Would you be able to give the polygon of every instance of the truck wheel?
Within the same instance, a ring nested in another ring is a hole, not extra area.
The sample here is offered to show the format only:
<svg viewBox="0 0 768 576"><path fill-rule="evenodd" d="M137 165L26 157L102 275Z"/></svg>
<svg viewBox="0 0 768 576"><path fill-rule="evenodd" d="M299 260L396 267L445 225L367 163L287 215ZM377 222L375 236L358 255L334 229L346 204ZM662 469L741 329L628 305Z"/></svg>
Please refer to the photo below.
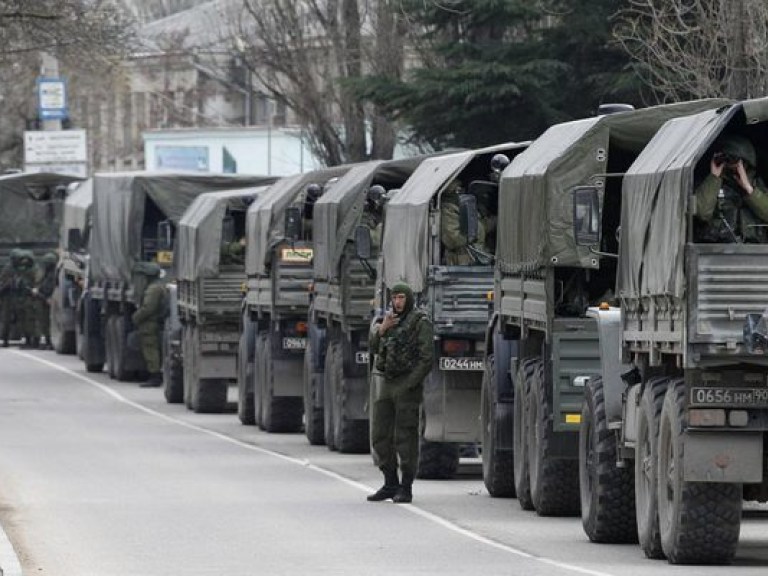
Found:
<svg viewBox="0 0 768 576"><path fill-rule="evenodd" d="M454 477L458 470L460 445L455 443L448 443L427 441L421 435L420 440L419 458L417 478L424 479L450 479Z"/></svg>
<svg viewBox="0 0 768 576"><path fill-rule="evenodd" d="M329 450L336 451L337 449L336 426L334 425L335 413L334 399L336 395L336 384L334 380L335 369L334 365L336 358L335 350L338 345L335 341L328 341L326 352L324 371L324 390L323 394L324 404L324 429L325 443Z"/></svg>
<svg viewBox="0 0 768 576"><path fill-rule="evenodd" d="M253 377L254 363L253 359L255 342L255 330L253 324L245 317L242 325L244 329L240 335L237 359L238 402L237 406L238 418L243 425L253 425L255 421L255 414L253 384Z"/></svg>
<svg viewBox="0 0 768 576"><path fill-rule="evenodd" d="M254 423L263 430L263 414L264 394L263 389L264 385L265 371L264 365L265 361L265 348L267 344L268 332L260 332L256 335L254 352L253 386L252 384L254 403Z"/></svg>
<svg viewBox="0 0 768 576"><path fill-rule="evenodd" d="M335 356L333 363L333 373L332 378L335 395L332 401L334 408L333 416L335 445L340 453L368 453L370 444L368 422L364 420L357 420L349 418L348 411L348 393L349 383L344 374L343 355L341 344L337 343L332 352Z"/></svg>
<svg viewBox="0 0 768 576"><path fill-rule="evenodd" d="M113 336L113 356L115 360L114 375L115 379L121 382L129 381L132 375L126 368L127 363L126 358L128 352L127 347L127 341L125 327L125 319L122 315L113 316Z"/></svg>
<svg viewBox="0 0 768 576"><path fill-rule="evenodd" d="M76 344L74 331L69 331L63 330L58 318L59 314L59 306L54 298L51 308L50 329L50 334L54 350L58 355L69 355L76 353Z"/></svg>
<svg viewBox="0 0 768 576"><path fill-rule="evenodd" d="M105 325L105 350L106 364L108 376L112 379L116 379L115 372L115 361L114 352L115 348L114 343L115 339L114 318L113 316L108 316Z"/></svg>
<svg viewBox="0 0 768 576"><path fill-rule="evenodd" d="M163 377L164 395L167 403L179 403L183 402L184 396L183 367L178 360L167 357L163 367Z"/></svg>
<svg viewBox="0 0 768 576"><path fill-rule="evenodd" d="M196 402L194 408L194 413L222 413L226 411L227 406L228 380L219 378L207 378L203 379L198 377L198 390L196 396Z"/></svg>
<svg viewBox="0 0 768 576"><path fill-rule="evenodd" d="M311 445L321 445L325 443L324 424L324 412L323 408L318 408L316 399L319 392L318 387L323 385L323 375L315 372L313 368L313 356L314 350L310 339L308 337L304 360L303 384L304 398L305 433Z"/></svg>
<svg viewBox="0 0 768 576"><path fill-rule="evenodd" d="M659 434L658 491L659 521L662 548L671 564L728 564L732 562L738 543L742 506L742 485L738 483L698 482L686 482L682 476L683 465L686 389L683 379L675 379L668 388L662 408Z"/></svg>
<svg viewBox="0 0 768 576"><path fill-rule="evenodd" d="M536 376L532 383L530 394L528 440L529 469L531 488L531 494L536 512L541 516L567 516L579 514L580 508L578 460L574 459L564 459L550 457L550 446L554 439L552 410L547 388L543 362L538 360L536 370Z"/></svg>
<svg viewBox="0 0 768 576"><path fill-rule="evenodd" d="M509 411L510 404L499 404L495 401L496 397L496 367L494 354L489 354L486 359L481 392L482 459L483 481L491 497L515 497L514 472L514 453L508 449L499 449L498 444L499 427L509 422L510 416L505 417L504 410Z"/></svg>
<svg viewBox="0 0 768 576"><path fill-rule="evenodd" d="M530 394L531 383L536 367L536 361L529 359L521 363L515 383L514 390L513 444L514 458L514 473L515 491L520 507L524 510L534 510L530 487L530 474L526 431L528 426Z"/></svg>
<svg viewBox="0 0 768 576"><path fill-rule="evenodd" d="M634 471L629 468L618 468L617 463L617 437L615 431L609 429L605 409L604 386L601 376L591 378L585 392L579 437L579 467L582 523L585 532L592 542L607 543L632 543L637 541L634 494Z"/></svg>
<svg viewBox="0 0 768 576"><path fill-rule="evenodd" d="M641 399L637 429L637 440L635 458L635 502L637 530L640 547L649 559L664 559L659 530L659 524L657 494L658 474L658 441L659 425L664 398L669 380L665 378L652 378L645 384Z"/></svg>
<svg viewBox="0 0 768 576"><path fill-rule="evenodd" d="M301 431L303 415L303 402L301 398L280 396L274 396L274 361L271 342L267 340L264 346L264 361L263 372L264 376L262 389L263 395L263 407L262 426L265 431L272 433L278 432L287 433Z"/></svg>

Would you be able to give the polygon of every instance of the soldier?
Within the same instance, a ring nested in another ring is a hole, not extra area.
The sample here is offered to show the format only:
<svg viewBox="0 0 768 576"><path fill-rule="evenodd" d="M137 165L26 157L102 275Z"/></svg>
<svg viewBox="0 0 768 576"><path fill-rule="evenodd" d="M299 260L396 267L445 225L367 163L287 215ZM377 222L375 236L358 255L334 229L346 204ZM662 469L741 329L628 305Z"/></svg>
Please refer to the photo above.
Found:
<svg viewBox="0 0 768 576"><path fill-rule="evenodd" d="M418 466L420 408L423 392L423 380L431 370L433 359L433 331L431 323L424 312L416 308L413 292L407 284L399 283L391 289L392 310L388 311L382 322L374 325L370 339L370 349L376 353L376 369L383 374L383 381L379 378L374 388L371 418L371 442L374 461L384 475L384 485L375 493L366 497L370 501L382 501L390 498L397 503L407 503L412 501L412 485ZM398 458L402 477L398 480Z"/></svg>
<svg viewBox="0 0 768 576"><path fill-rule="evenodd" d="M245 259L245 254L246 240L244 236L238 240L233 241L226 244L221 248L220 263L223 265L244 265Z"/></svg>
<svg viewBox="0 0 768 576"><path fill-rule="evenodd" d="M161 269L157 264L150 262L142 262L134 265L134 271L147 277L148 283L144 291L141 306L133 313L132 320L139 334L141 349L149 375L148 380L139 386L144 387L158 387L162 385L162 379L160 353L160 331L166 312L165 288L161 280Z"/></svg>
<svg viewBox="0 0 768 576"><path fill-rule="evenodd" d="M39 344L39 335L37 323L38 317L37 309L36 266L33 252L27 250L19 250L13 262L13 272L11 305L16 316L16 323L17 333L25 338L22 348L31 349L37 348Z"/></svg>
<svg viewBox="0 0 768 576"><path fill-rule="evenodd" d="M18 257L19 249L12 249L9 255L9 260L0 273L0 321L2 324L2 331L3 347L9 347L11 325L15 322L15 316L12 303L13 293L13 285L14 275L13 268L15 261Z"/></svg>
<svg viewBox="0 0 768 576"><path fill-rule="evenodd" d="M312 240L312 227L314 211L314 206L317 200L321 197L325 190L320 184L312 183L307 186L305 192L303 202L303 235L305 240Z"/></svg>
<svg viewBox="0 0 768 576"><path fill-rule="evenodd" d="M459 197L461 193L461 184L455 180L442 194L440 204L441 241L443 245L443 262L447 265L470 265L475 261L468 247L467 237L461 232L460 227ZM478 219L477 236L473 245L474 249L485 251L485 225L482 219Z"/></svg>
<svg viewBox="0 0 768 576"><path fill-rule="evenodd" d="M380 249L381 235L381 231L383 219L384 204L386 203L387 193L383 186L379 185L373 185L368 191L366 195L366 201L363 213L361 217L361 224L369 228L371 232L371 244L376 250Z"/></svg>
<svg viewBox="0 0 768 576"><path fill-rule="evenodd" d="M697 188L696 195L695 214L700 224L697 231L698 241L723 243L742 242L765 242L768 238L768 232L765 225L768 221L768 193L765 185L757 175L757 159L755 150L751 142L743 136L730 135L723 138L715 147L715 152L710 161L710 172Z"/></svg>
<svg viewBox="0 0 768 576"><path fill-rule="evenodd" d="M44 255L41 259L41 276L37 284L38 311L38 325L41 338L45 336L45 345L41 343L41 347L49 350L53 348L51 340L50 329L50 300L55 289L56 277L56 265L58 261L57 254L50 252Z"/></svg>

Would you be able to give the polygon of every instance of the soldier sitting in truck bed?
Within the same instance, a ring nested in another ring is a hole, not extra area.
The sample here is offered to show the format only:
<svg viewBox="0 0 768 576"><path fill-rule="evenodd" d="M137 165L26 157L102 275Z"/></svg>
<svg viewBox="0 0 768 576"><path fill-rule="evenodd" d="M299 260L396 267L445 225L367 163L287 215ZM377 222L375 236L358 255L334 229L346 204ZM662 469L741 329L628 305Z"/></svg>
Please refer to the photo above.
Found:
<svg viewBox="0 0 768 576"><path fill-rule="evenodd" d="M440 196L440 213L441 241L443 245L443 263L450 266L478 264L475 252L471 250L466 236L460 229L460 195L464 192L460 181L453 181ZM477 236L472 246L477 250L485 251L485 241L486 231L484 218L478 217ZM481 216L480 209L477 213Z"/></svg>
<svg viewBox="0 0 768 576"><path fill-rule="evenodd" d="M698 222L697 238L701 242L730 243L736 242L761 243L768 241L768 192L764 183L757 175L757 156L753 145L745 136L727 135L714 145L714 152L710 160L710 172L696 189L696 208L695 212Z"/></svg>

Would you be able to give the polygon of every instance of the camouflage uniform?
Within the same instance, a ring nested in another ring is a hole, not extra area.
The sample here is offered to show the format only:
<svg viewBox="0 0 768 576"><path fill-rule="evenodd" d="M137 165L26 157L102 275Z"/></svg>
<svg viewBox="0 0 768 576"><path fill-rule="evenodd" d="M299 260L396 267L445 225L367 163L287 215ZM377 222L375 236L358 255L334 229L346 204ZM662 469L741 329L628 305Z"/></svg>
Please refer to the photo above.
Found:
<svg viewBox="0 0 768 576"><path fill-rule="evenodd" d="M696 189L695 215L698 219L697 241L706 242L728 243L741 241L751 243L762 243L768 241L768 227L754 225L768 223L768 193L765 185L757 175L755 168L757 161L754 147L745 137L729 136L720 143L719 150L731 156L740 158L744 163L747 175L753 188L753 193L748 195L735 178L733 170L725 167L720 177L710 173Z"/></svg>
<svg viewBox="0 0 768 576"><path fill-rule="evenodd" d="M12 293L14 276L13 269L13 264L17 257L18 249L13 249L10 253L8 261L0 273L0 322L2 325L2 332L3 346L8 347L11 335L10 332L11 326L15 321L15 316L12 304L13 293Z"/></svg>
<svg viewBox="0 0 768 576"><path fill-rule="evenodd" d="M370 496L368 500L376 501L394 497L395 501L410 502L411 486L418 467L420 407L423 393L423 381L433 366L433 331L431 323L423 311L415 308L413 291L405 284L397 284L391 290L392 294L405 294L406 304L398 324L380 335L378 331L378 323L372 331L369 342L370 350L376 354L376 368L384 377L376 379L372 393L371 440L374 461L384 474L386 484L379 492ZM402 483L398 482L397 468L399 459ZM404 488L408 499L397 499Z"/></svg>
<svg viewBox="0 0 768 576"><path fill-rule="evenodd" d="M158 386L162 384L160 349L160 331L166 312L166 306L165 287L161 281L160 276L161 268L153 263L140 263L133 269L139 273L143 273L149 281L144 291L141 306L133 313L132 320L137 329L140 339L141 349L149 376L146 386Z"/></svg>
<svg viewBox="0 0 768 576"><path fill-rule="evenodd" d="M19 250L13 262L12 283L10 304L15 315L15 321L17 334L24 337L24 348L37 348L39 340L39 335L37 323L38 315L37 309L38 305L36 283L37 270L33 252L26 250Z"/></svg>
<svg viewBox="0 0 768 576"><path fill-rule="evenodd" d="M441 241L443 245L443 262L447 265L471 265L474 260L468 249L467 237L460 231L459 187L455 185L447 189L442 195L440 209ZM478 219L477 237L473 247L485 252L485 224L482 219Z"/></svg>
<svg viewBox="0 0 768 576"><path fill-rule="evenodd" d="M54 293L56 281L56 265L58 261L56 253L48 252L41 259L41 276L37 284L38 307L37 311L38 315L38 327L41 336L45 337L46 341L46 348L51 349L50 320L50 300Z"/></svg>
<svg viewBox="0 0 768 576"><path fill-rule="evenodd" d="M245 239L240 239L226 244L221 248L220 263L223 265L244 265L245 261Z"/></svg>

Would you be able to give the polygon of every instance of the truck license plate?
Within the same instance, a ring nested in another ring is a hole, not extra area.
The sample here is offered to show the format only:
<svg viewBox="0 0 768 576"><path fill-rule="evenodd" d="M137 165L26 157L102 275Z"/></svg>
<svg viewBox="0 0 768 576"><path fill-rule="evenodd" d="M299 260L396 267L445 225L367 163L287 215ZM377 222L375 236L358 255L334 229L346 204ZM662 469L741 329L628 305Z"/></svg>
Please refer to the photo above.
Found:
<svg viewBox="0 0 768 576"><path fill-rule="evenodd" d="M727 388L723 387L707 388L696 387L691 389L690 405L695 406L705 405L706 406L718 405L733 407L743 407L764 408L768 407L768 389L764 388Z"/></svg>
<svg viewBox="0 0 768 576"><path fill-rule="evenodd" d="M369 360L369 352L367 351L358 351L355 355L356 364L368 364Z"/></svg>
<svg viewBox="0 0 768 576"><path fill-rule="evenodd" d="M446 371L484 371L484 362L482 358L467 358L445 357L440 357L439 362L439 369Z"/></svg>
<svg viewBox="0 0 768 576"><path fill-rule="evenodd" d="M302 350L306 349L306 338L294 337L283 337L283 350Z"/></svg>

